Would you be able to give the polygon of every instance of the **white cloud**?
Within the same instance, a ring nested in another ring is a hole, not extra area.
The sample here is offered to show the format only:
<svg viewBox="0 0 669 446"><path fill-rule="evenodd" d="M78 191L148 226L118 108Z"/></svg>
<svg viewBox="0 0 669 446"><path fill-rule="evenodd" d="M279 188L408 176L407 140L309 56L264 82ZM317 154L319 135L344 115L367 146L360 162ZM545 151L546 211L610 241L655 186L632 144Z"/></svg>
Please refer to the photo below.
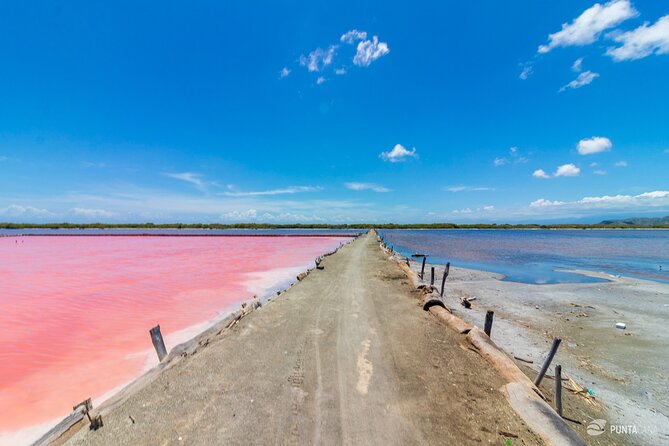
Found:
<svg viewBox="0 0 669 446"><path fill-rule="evenodd" d="M567 176L571 177L572 176L578 176L580 173L580 168L579 168L573 164L569 163L570 164L565 164L558 167L554 175L556 177Z"/></svg>
<svg viewBox="0 0 669 446"><path fill-rule="evenodd" d="M586 71L579 74L578 77L567 84L565 86L561 87L559 91L562 92L568 89L577 89L590 84L600 75L591 71Z"/></svg>
<svg viewBox="0 0 669 446"><path fill-rule="evenodd" d="M202 191L206 190L204 182L201 178L201 175L196 173L190 172L185 172L181 173L165 173L164 175L168 177L189 183L193 185Z"/></svg>
<svg viewBox="0 0 669 446"><path fill-rule="evenodd" d="M653 54L669 54L669 14L659 18L655 24L649 26L648 22L631 31L618 34L612 36L614 41L622 44L622 46L609 48L606 53L616 61L635 60L643 58Z"/></svg>
<svg viewBox="0 0 669 446"><path fill-rule="evenodd" d="M470 214L473 212L471 208L463 208L465 209L461 209L452 211L453 214Z"/></svg>
<svg viewBox="0 0 669 446"><path fill-rule="evenodd" d="M387 152L382 152L379 156L385 161L391 162L393 163L406 161L409 158L417 158L418 156L415 148L408 150L400 144L396 144L391 151Z"/></svg>
<svg viewBox="0 0 669 446"><path fill-rule="evenodd" d="M669 191L653 191L635 195L620 195L588 196L576 201L567 202L557 201L552 201L544 199L540 199L530 203L530 207L548 207L566 209L579 209L583 210L596 209L622 209L636 207L652 207L669 206Z"/></svg>
<svg viewBox="0 0 669 446"><path fill-rule="evenodd" d="M518 147L514 146L509 149L509 154L510 158L500 157L495 158L493 162L496 167L508 164L513 161L513 164L517 164L524 163L528 162L528 157L522 156Z"/></svg>
<svg viewBox="0 0 669 446"><path fill-rule="evenodd" d="M582 67L583 57L576 59L572 65L572 71L576 72L580 72L582 69Z"/></svg>
<svg viewBox="0 0 669 446"><path fill-rule="evenodd" d="M343 184L347 189L358 191L371 190L375 192L382 193L391 192L391 190L385 187L372 183L348 182Z"/></svg>
<svg viewBox="0 0 669 446"><path fill-rule="evenodd" d="M533 66L529 64L525 64L520 74L519 73L519 77L521 80L525 80L529 78L533 73Z"/></svg>
<svg viewBox="0 0 669 446"><path fill-rule="evenodd" d="M335 70L335 74L338 75L343 75L347 73L347 69L342 67Z"/></svg>
<svg viewBox="0 0 669 446"><path fill-rule="evenodd" d="M367 67L374 61L383 56L388 54L390 51L386 42L379 42L377 36L373 36L373 40L364 40L358 43L356 53L353 59L353 64L363 67Z"/></svg>
<svg viewBox="0 0 669 446"><path fill-rule="evenodd" d="M496 190L494 188L478 186L452 185L454 186L449 186L444 189L446 191L452 192L475 191L492 191Z"/></svg>
<svg viewBox="0 0 669 446"><path fill-rule="evenodd" d="M102 209L80 208L77 207L70 210L70 213L77 216L88 218L112 218L118 215L113 212Z"/></svg>
<svg viewBox="0 0 669 446"><path fill-rule="evenodd" d="M577 146L578 153L582 155L587 155L594 154L611 150L612 146L612 143L610 139L606 137L595 136L595 137L588 138L580 140Z"/></svg>
<svg viewBox="0 0 669 446"><path fill-rule="evenodd" d="M565 204L565 202L557 201L552 201L544 199L539 199L530 203L530 207L536 208L537 207L547 207L560 206Z"/></svg>
<svg viewBox="0 0 669 446"><path fill-rule="evenodd" d="M591 162L589 165L589 167L597 167L599 164L596 162Z"/></svg>
<svg viewBox="0 0 669 446"><path fill-rule="evenodd" d="M604 170L595 170L593 173L597 175L598 175L602 176L607 174L608 173Z"/></svg>
<svg viewBox="0 0 669 446"><path fill-rule="evenodd" d="M494 165L497 167L507 164L508 164L508 160L506 158L500 157L498 157L494 159Z"/></svg>
<svg viewBox="0 0 669 446"><path fill-rule="evenodd" d="M257 219L258 213L256 209L250 209L243 211L233 210L220 215L220 219L224 220L239 221L252 221Z"/></svg>
<svg viewBox="0 0 669 446"><path fill-rule="evenodd" d="M538 52L544 54L549 52L556 47L579 46L590 44L596 41L604 30L610 29L631 18L638 16L638 12L634 8L629 0L613 0L603 5L598 3L587 9L578 17L569 24L564 22L561 30L548 36L549 43L539 46Z"/></svg>
<svg viewBox="0 0 669 446"><path fill-rule="evenodd" d="M46 209L37 208L32 206L29 206L12 204L4 208L0 208L0 215L3 215L11 217L43 217L54 216L54 214Z"/></svg>
<svg viewBox="0 0 669 446"><path fill-rule="evenodd" d="M291 72L291 70L286 67L283 67L280 72L280 78L284 78L288 76Z"/></svg>
<svg viewBox="0 0 669 446"><path fill-rule="evenodd" d="M301 55L299 61L300 65L307 67L308 71L313 72L319 72L332 63L337 49L337 45L330 45L327 50L320 49L320 47L308 54L308 56Z"/></svg>
<svg viewBox="0 0 669 446"><path fill-rule="evenodd" d="M489 206L484 206L483 209L485 211L492 211L496 208L492 205L487 205Z"/></svg>
<svg viewBox="0 0 669 446"><path fill-rule="evenodd" d="M619 161L615 163L615 166L618 167L627 167L628 165L627 161L622 160L624 161Z"/></svg>
<svg viewBox="0 0 669 446"><path fill-rule="evenodd" d="M347 32L340 37L340 42L351 44L358 40L367 40L367 34L365 31L361 31L354 29Z"/></svg>
<svg viewBox="0 0 669 446"><path fill-rule="evenodd" d="M550 177L543 169L538 169L534 171L532 175L536 178L547 179L551 178Z"/></svg>
<svg viewBox="0 0 669 446"><path fill-rule="evenodd" d="M316 81L316 84L319 85L320 85L326 82L326 81L325 77L321 76L319 76Z"/></svg>
<svg viewBox="0 0 669 446"><path fill-rule="evenodd" d="M233 190L235 189L229 186L230 190L222 193L223 195L233 197L241 197L264 196L270 196L288 194L293 194L305 192L309 192L321 190L321 187L303 186L290 186L285 188L281 188L261 191L245 191L247 192Z"/></svg>

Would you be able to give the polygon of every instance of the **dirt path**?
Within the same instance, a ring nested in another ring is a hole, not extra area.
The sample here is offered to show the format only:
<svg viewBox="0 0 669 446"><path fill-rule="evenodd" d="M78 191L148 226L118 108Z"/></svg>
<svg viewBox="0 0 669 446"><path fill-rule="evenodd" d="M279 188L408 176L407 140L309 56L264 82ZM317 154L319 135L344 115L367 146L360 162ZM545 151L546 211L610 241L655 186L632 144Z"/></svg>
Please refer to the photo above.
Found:
<svg viewBox="0 0 669 446"><path fill-rule="evenodd" d="M323 261L324 270L316 270L277 299L242 319L238 324L189 357L164 372L158 379L104 416L104 427L94 432L84 428L71 439L70 444L152 444L345 444L349 445L432 444L505 444L499 431L514 433L513 445L542 443L515 414L497 389L503 384L478 355L460 346L456 336L419 307L412 290L397 266L383 255L374 236L368 233Z"/></svg>

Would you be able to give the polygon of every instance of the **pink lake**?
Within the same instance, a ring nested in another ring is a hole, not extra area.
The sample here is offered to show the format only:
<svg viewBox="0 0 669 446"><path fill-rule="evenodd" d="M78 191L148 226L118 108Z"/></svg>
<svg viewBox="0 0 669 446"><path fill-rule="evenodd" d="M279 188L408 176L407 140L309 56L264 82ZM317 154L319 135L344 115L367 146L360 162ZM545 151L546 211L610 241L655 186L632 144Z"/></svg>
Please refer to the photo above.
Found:
<svg viewBox="0 0 669 446"><path fill-rule="evenodd" d="M28 237L0 237L0 415L0 443L13 444L32 441L71 411L74 404L88 397L99 399L127 383L158 362L147 331L159 323L168 348L186 340L255 294L260 297L279 287L285 287L297 274L312 265L315 258L350 240L342 237L146 236L32 236Z"/></svg>

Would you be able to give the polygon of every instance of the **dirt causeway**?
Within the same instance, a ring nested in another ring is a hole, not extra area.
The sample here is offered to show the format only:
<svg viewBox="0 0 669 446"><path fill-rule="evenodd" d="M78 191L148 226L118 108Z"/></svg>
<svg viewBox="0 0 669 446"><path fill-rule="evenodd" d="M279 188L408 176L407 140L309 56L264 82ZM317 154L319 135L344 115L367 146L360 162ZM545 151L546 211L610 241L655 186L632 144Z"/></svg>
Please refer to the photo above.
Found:
<svg viewBox="0 0 669 446"><path fill-rule="evenodd" d="M534 445L543 443L512 410L499 390L503 382L477 353L467 349L458 336L420 308L414 291L399 268L382 252L374 235L367 233L323 261L324 270L313 270L306 278L199 349L164 372L156 380L104 415L104 427L94 432L84 426L67 444L91 445L333 444L364 445L456 444L460 445L505 444L503 432L517 435L506 444Z"/></svg>

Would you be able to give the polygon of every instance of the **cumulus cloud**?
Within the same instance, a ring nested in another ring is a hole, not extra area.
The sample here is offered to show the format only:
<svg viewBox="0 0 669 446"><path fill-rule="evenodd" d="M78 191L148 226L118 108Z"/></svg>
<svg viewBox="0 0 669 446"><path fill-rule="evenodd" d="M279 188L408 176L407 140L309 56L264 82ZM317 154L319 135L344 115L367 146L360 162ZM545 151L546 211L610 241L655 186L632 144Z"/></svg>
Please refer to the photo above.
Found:
<svg viewBox="0 0 669 446"><path fill-rule="evenodd" d="M400 144L396 144L391 151L387 152L383 152L379 155L381 159L392 163L401 162L405 161L410 158L417 158L418 156L415 148L408 150Z"/></svg>
<svg viewBox="0 0 669 446"><path fill-rule="evenodd" d="M580 173L580 168L571 163L565 164L558 167L554 175L555 177L559 177L563 176L567 177L578 176Z"/></svg>
<svg viewBox="0 0 669 446"><path fill-rule="evenodd" d="M616 61L637 60L655 54L669 54L669 15L665 15L659 19L652 26L647 22L632 31L622 33L612 36L614 41L622 44L621 46L609 48L606 53Z"/></svg>
<svg viewBox="0 0 669 446"><path fill-rule="evenodd" d="M608 173L604 170L596 170L592 172L595 174L601 176L605 175Z"/></svg>
<svg viewBox="0 0 669 446"><path fill-rule="evenodd" d="M354 29L347 32L340 37L340 41L344 43L351 44L359 40L367 40L367 34L365 31L361 31Z"/></svg>
<svg viewBox="0 0 669 446"><path fill-rule="evenodd" d="M619 161L615 163L615 166L618 167L627 167L628 165L627 161L622 160L624 161Z"/></svg>
<svg viewBox="0 0 669 446"><path fill-rule="evenodd" d="M475 191L492 191L496 190L494 188L478 186L452 185L454 186L449 186L443 189L446 191L452 192Z"/></svg>
<svg viewBox="0 0 669 446"><path fill-rule="evenodd" d="M382 193L391 192L391 190L387 188L374 183L349 182L343 184L347 189L358 191L371 190L375 192Z"/></svg>
<svg viewBox="0 0 669 446"><path fill-rule="evenodd" d="M364 40L358 43L356 53L353 59L354 64L361 67L367 67L374 61L390 52L389 48L386 42L379 42L378 37L377 36L373 36L372 40Z"/></svg>
<svg viewBox="0 0 669 446"><path fill-rule="evenodd" d="M327 50L320 49L320 47L306 55L308 56L300 55L299 62L301 66L305 66L310 72L318 72L322 70L333 62L337 47L337 45L330 45Z"/></svg>
<svg viewBox="0 0 669 446"><path fill-rule="evenodd" d="M669 206L669 191L661 191L656 191L648 192L637 195L622 195L586 196L579 200L570 202L556 201L552 201L541 198L530 203L530 207L556 208L567 209L622 209L636 207L660 207Z"/></svg>
<svg viewBox="0 0 669 446"><path fill-rule="evenodd" d="M588 138L580 140L577 146L578 152L581 155L587 155L594 154L611 150L612 146L612 143L610 139L606 137L595 136L595 137Z"/></svg>
<svg viewBox="0 0 669 446"><path fill-rule="evenodd" d="M343 75L347 73L347 69L342 67L335 70L335 74L339 75Z"/></svg>
<svg viewBox="0 0 669 446"><path fill-rule="evenodd" d="M270 221L279 223L284 222L322 222L326 220L317 214L308 214L296 212L264 212L253 209L248 209L246 210L234 210L224 213L218 217L222 220L236 222L242 222L261 221L268 222Z"/></svg>
<svg viewBox="0 0 669 446"><path fill-rule="evenodd" d="M590 44L596 41L605 30L610 29L631 18L638 16L638 13L629 0L612 0L603 5L598 3L587 9L578 17L570 23L564 23L561 30L548 36L548 43L544 45L539 46L538 52L542 54L548 53L553 49L558 47L579 46Z"/></svg>
<svg viewBox="0 0 669 446"><path fill-rule="evenodd" d="M286 67L283 67L280 72L280 78L284 78L288 76L291 72L291 70Z"/></svg>
<svg viewBox="0 0 669 446"><path fill-rule="evenodd" d="M590 84L600 75L591 71L586 71L579 74L578 77L567 84L565 86L561 87L559 91L562 92L568 89L577 89Z"/></svg>
<svg viewBox="0 0 669 446"><path fill-rule="evenodd" d="M560 206L565 204L565 202L547 200L542 198L534 201L530 203L530 207L535 208L540 207L547 207Z"/></svg>
<svg viewBox="0 0 669 446"><path fill-rule="evenodd" d="M496 167L502 166L503 165L508 164L508 160L506 158L500 157L496 157L493 162Z"/></svg>
<svg viewBox="0 0 669 446"><path fill-rule="evenodd" d="M538 169L534 171L532 175L536 178L547 179L551 178L550 177L543 169Z"/></svg>
<svg viewBox="0 0 669 446"><path fill-rule="evenodd" d="M325 77L321 76L319 76L316 81L316 84L319 85L320 85L326 82L326 81Z"/></svg>
<svg viewBox="0 0 669 446"><path fill-rule="evenodd" d="M252 221L257 219L258 213L256 209L250 209L243 211L233 210L220 215L220 219L224 220L239 221Z"/></svg>
<svg viewBox="0 0 669 446"><path fill-rule="evenodd" d="M453 214L470 214L473 212L471 208L463 208L465 209L461 209L452 211Z"/></svg>
<svg viewBox="0 0 669 446"><path fill-rule="evenodd" d="M0 215L12 217L46 217L53 216L56 215L46 209L38 208L32 206L26 205L19 205L13 204L4 208L0 208Z"/></svg>
<svg viewBox="0 0 669 446"><path fill-rule="evenodd" d="M288 194L293 194L305 192L311 192L321 190L321 187L303 186L290 186L285 188L281 188L259 191L238 191L233 189L235 188L229 185L229 190L222 193L223 195L233 197L269 196Z"/></svg>
<svg viewBox="0 0 669 446"><path fill-rule="evenodd" d="M583 57L576 59L572 65L572 71L576 72L580 72L582 69L582 67Z"/></svg>
<svg viewBox="0 0 669 446"><path fill-rule="evenodd" d="M70 210L71 214L82 217L89 218L114 218L117 214L113 212L102 209L81 208L77 207Z"/></svg>

